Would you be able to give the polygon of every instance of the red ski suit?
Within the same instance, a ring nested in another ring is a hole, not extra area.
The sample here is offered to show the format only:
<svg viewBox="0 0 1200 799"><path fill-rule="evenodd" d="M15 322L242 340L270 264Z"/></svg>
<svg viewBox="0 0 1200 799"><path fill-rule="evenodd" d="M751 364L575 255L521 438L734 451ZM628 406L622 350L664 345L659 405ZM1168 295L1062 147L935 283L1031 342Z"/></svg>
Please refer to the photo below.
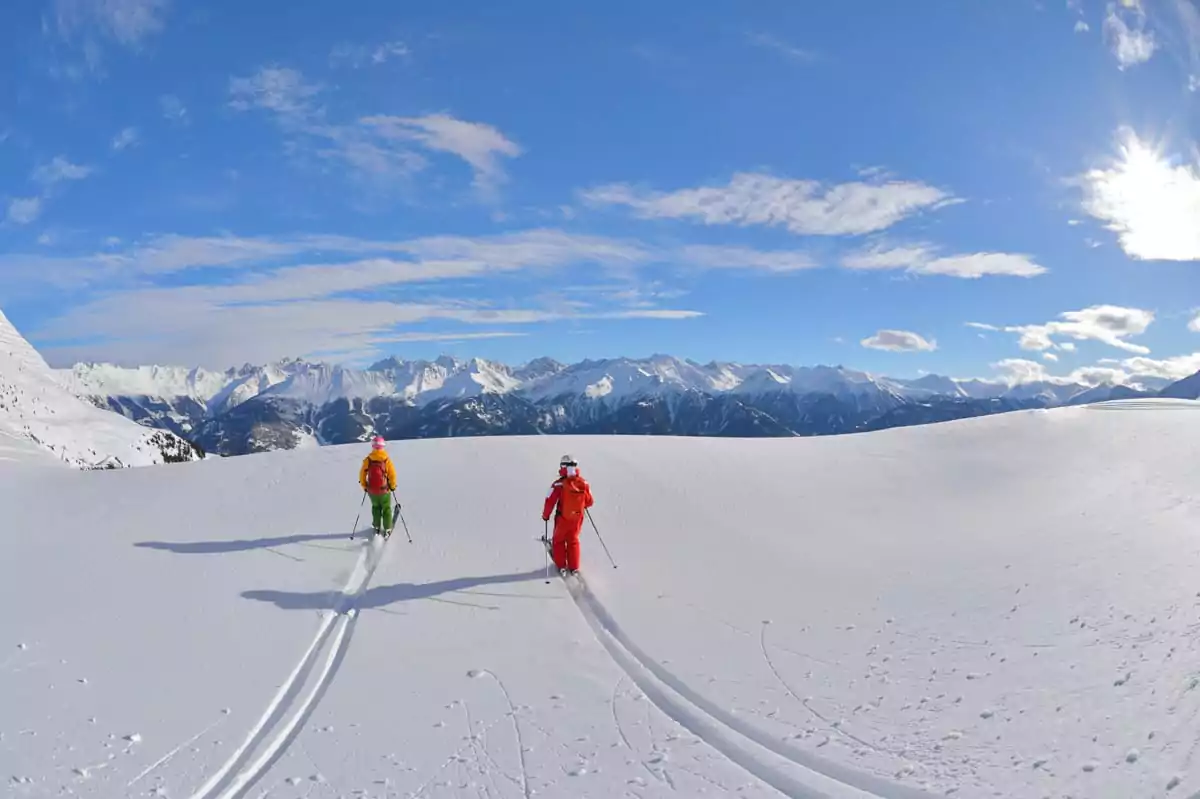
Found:
<svg viewBox="0 0 1200 799"><path fill-rule="evenodd" d="M551 552L555 565L560 569L578 570L580 566L580 535L585 517L585 511L595 503L589 485L577 472L574 476L567 476L567 469L561 469L560 479L554 482L544 504L543 519L548 522L553 512L555 521Z"/></svg>

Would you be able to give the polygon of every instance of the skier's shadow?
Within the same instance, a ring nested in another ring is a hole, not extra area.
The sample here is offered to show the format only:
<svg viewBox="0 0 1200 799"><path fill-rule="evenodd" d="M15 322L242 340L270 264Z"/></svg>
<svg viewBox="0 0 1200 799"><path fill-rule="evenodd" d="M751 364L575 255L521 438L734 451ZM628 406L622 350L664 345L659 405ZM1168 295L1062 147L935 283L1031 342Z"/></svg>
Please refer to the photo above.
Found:
<svg viewBox="0 0 1200 799"><path fill-rule="evenodd" d="M134 543L136 547L167 551L179 554L221 554L279 547L291 544L302 544L321 541L346 540L346 534L341 533L333 534L300 534L256 539L190 542L144 541Z"/></svg>
<svg viewBox="0 0 1200 799"><path fill-rule="evenodd" d="M519 583L544 578L545 569L536 569L528 572L484 576L464 577L426 583L401 583L370 588L352 602L353 606L361 610L379 609L395 603L425 599L433 599L443 594L464 591L477 587ZM248 599L271 603L282 609L291 610L314 610L337 609L343 606L344 598L340 591L294 592L271 590L250 590L242 592L242 596Z"/></svg>

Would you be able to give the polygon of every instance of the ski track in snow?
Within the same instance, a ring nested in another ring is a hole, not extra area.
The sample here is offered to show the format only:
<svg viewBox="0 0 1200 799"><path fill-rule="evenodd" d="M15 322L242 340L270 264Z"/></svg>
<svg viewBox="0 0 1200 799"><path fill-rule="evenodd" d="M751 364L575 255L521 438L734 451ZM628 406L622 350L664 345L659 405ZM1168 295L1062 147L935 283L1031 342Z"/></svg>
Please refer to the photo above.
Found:
<svg viewBox="0 0 1200 799"><path fill-rule="evenodd" d="M898 785L815 756L799 748L782 743L694 691L628 637L588 586L581 575L563 578L569 593L599 642L623 671L662 712L734 763L785 795L798 799L932 799L932 794L908 786ZM806 773L803 781L792 775L789 768L770 759L763 749Z"/></svg>
<svg viewBox="0 0 1200 799"><path fill-rule="evenodd" d="M348 647L358 615L354 602L367 587L382 558L385 542L379 539L370 539L360 553L350 576L342 589L338 606L324 615L310 643L243 742L203 786L191 795L191 799L236 799L265 775L294 740L302 725L316 707L332 680ZM297 702L322 651L328 653L305 698ZM261 750L259 757L247 765L243 766L255 750ZM290 716L276 732L272 724L281 722L290 711ZM332 643L326 648L325 643L332 638Z"/></svg>

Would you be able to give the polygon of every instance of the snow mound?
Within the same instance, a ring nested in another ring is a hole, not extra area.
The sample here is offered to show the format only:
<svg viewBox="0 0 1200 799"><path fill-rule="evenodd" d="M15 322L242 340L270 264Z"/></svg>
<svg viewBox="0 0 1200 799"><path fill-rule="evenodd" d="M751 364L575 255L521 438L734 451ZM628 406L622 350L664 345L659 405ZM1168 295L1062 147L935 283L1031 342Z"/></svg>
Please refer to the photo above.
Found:
<svg viewBox="0 0 1200 799"><path fill-rule="evenodd" d="M0 484L0 517L16 535L0 536L0 606L21 611L0 615L0 770L18 795L175 796L214 799L264 795L453 797L712 796L886 799L1073 796L1188 797L1200 790L1193 754L1200 699L1197 573L1200 402L1137 401L993 417L835 438L733 440L628 437L452 439L393 443L404 520L391 540L348 540L361 498L354 480L366 448L354 446L271 453L168 469L73 474L48 484L38 468L17 469ZM547 579L537 513L562 451L574 452L597 497L593 517L619 567L613 569L590 526L583 540L583 578ZM37 534L63 494L88 511L88 533L71 539Z"/></svg>
<svg viewBox="0 0 1200 799"><path fill-rule="evenodd" d="M35 453L39 448L71 466L85 468L119 468L199 459L192 446L172 433L147 429L122 417L91 405L72 392L0 312L0 459L45 459Z"/></svg>

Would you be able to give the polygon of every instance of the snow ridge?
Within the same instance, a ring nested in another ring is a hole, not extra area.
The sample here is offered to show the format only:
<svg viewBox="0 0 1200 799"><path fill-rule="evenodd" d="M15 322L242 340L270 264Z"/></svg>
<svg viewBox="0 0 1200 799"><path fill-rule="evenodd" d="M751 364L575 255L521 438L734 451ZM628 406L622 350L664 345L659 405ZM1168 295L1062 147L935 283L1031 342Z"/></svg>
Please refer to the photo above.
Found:
<svg viewBox="0 0 1200 799"><path fill-rule="evenodd" d="M169 432L148 429L118 415L98 408L82 399L67 387L36 351L0 311L0 432L11 438L32 443L58 457L64 463L79 468L110 468L147 465L173 461L196 460L199 456L189 443Z"/></svg>

